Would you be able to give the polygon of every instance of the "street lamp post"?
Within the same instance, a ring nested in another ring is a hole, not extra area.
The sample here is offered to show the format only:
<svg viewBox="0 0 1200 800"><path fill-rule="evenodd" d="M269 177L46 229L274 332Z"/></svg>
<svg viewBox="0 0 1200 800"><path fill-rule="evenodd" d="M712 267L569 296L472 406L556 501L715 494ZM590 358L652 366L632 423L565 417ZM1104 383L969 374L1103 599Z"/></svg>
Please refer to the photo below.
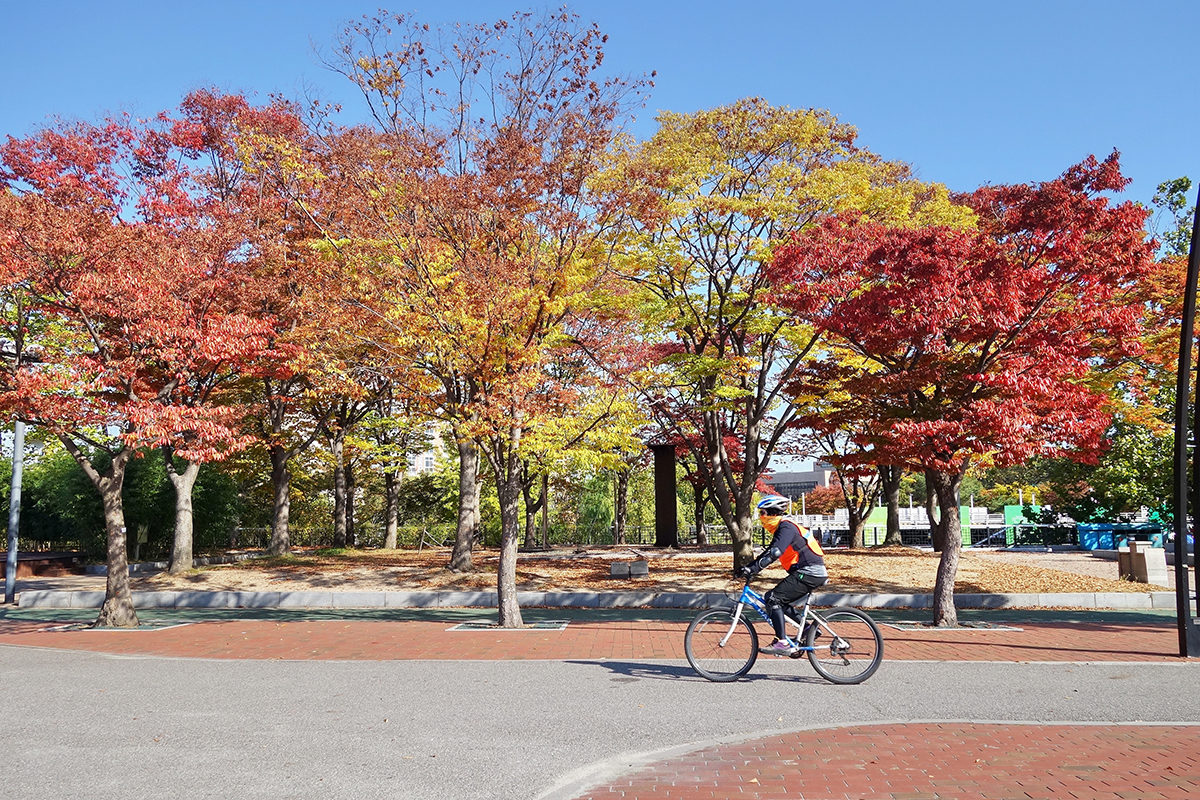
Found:
<svg viewBox="0 0 1200 800"><path fill-rule="evenodd" d="M21 420L16 420L14 428L11 489L7 541L7 553L5 577L5 603L13 604L15 597L21 488L22 484L25 426Z"/></svg>
<svg viewBox="0 0 1200 800"><path fill-rule="evenodd" d="M1193 368L1192 348L1194 339L1198 279L1200 275L1200 195L1194 216L1184 298L1175 402L1174 483L1174 508L1176 599L1180 656L1200 657L1200 630L1189 606L1189 572L1187 563L1189 524L1189 504L1193 514L1200 516L1200 486L1196 483L1200 474L1200 450L1191 439L1200 429L1200 402L1191 404L1192 420L1191 432L1188 425L1189 400L1191 396ZM1193 445L1189 464L1189 442ZM1195 614L1200 617L1200 600Z"/></svg>

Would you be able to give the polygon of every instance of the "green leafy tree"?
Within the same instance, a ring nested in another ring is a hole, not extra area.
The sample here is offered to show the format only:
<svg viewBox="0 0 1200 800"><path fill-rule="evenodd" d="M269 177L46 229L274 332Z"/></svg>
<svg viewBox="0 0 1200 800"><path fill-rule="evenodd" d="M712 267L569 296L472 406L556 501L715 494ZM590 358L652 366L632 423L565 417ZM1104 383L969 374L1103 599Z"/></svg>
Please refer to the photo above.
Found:
<svg viewBox="0 0 1200 800"><path fill-rule="evenodd" d="M1193 183L1186 175L1159 184L1151 202L1167 215L1166 226L1160 233L1164 255L1168 257L1187 257L1190 249L1195 208L1188 195Z"/></svg>

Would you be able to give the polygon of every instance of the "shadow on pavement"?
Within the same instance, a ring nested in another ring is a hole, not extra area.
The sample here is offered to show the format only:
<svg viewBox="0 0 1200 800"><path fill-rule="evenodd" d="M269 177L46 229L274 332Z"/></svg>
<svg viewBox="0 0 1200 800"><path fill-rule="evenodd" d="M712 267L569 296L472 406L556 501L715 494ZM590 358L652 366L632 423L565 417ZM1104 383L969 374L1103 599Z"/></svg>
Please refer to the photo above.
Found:
<svg viewBox="0 0 1200 800"><path fill-rule="evenodd" d="M709 683L689 666L677 664L603 660L581 660L575 659L566 661L567 664L603 667L615 675L612 681L623 682L643 679L664 680L683 680L692 682ZM814 676L800 675L772 674L758 671L761 662L747 675L739 679L738 683L761 681L766 680L813 684L826 682Z"/></svg>

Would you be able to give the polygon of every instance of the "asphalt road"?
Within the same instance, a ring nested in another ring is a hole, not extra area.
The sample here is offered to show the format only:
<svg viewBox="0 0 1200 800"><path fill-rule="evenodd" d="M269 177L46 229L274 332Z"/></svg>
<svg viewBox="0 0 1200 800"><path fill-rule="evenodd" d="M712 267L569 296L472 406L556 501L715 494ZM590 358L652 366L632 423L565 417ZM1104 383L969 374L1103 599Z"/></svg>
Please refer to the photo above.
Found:
<svg viewBox="0 0 1200 800"><path fill-rule="evenodd" d="M821 681L804 661L761 660L748 680L734 684L711 684L696 677L684 662L344 662L218 661L127 657L0 646L0 703L3 709L0 797L121 799L180 798L514 798L567 797L594 778L624 770L654 752L841 723L945 720L1079 722L1127 721L1192 722L1200 719L1200 663L1073 665L887 662L869 682L859 687L837 687Z"/></svg>

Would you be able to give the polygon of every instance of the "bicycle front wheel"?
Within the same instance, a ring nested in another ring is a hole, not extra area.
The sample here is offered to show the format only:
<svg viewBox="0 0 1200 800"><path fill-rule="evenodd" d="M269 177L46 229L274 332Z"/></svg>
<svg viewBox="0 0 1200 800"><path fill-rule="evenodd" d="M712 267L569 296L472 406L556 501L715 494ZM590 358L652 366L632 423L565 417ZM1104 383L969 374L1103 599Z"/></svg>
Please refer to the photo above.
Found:
<svg viewBox="0 0 1200 800"><path fill-rule="evenodd" d="M758 637L754 627L743 615L735 622L733 612L726 609L702 611L690 624L685 635L685 652L689 663L700 675L709 680L719 682L733 681L747 673L755 662L758 652Z"/></svg>
<svg viewBox="0 0 1200 800"><path fill-rule="evenodd" d="M816 672L829 681L838 684L857 684L867 680L878 668L883 658L883 638L875 622L865 613L857 609L837 609L821 615L826 627L815 624L810 625L805 640L808 658Z"/></svg>

